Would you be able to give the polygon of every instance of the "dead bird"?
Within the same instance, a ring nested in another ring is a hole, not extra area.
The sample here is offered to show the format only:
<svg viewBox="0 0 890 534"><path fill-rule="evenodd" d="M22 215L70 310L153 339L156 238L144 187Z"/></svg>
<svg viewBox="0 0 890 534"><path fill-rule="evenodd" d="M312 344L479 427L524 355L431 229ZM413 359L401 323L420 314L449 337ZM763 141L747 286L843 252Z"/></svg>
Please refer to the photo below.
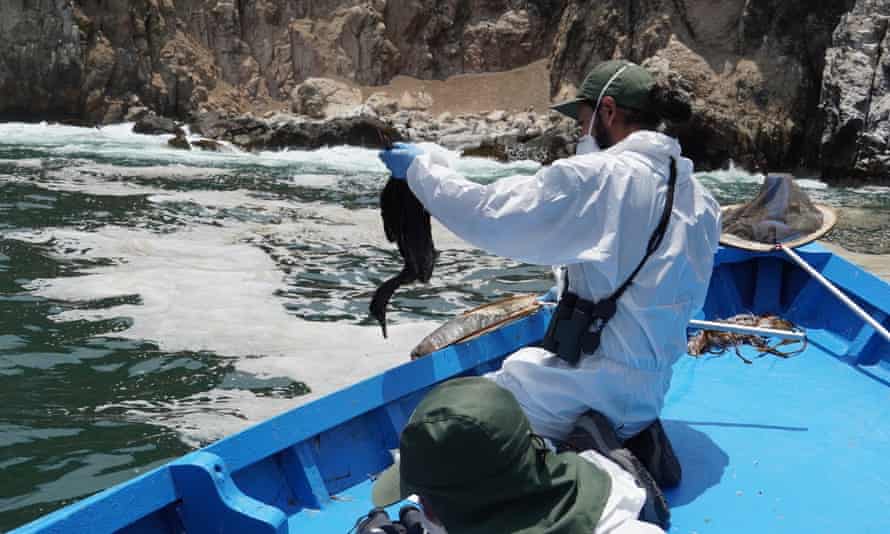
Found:
<svg viewBox="0 0 890 534"><path fill-rule="evenodd" d="M765 337L757 335L733 333L711 330L702 330L688 340L687 350L690 355L697 356L704 354L723 354L732 347L736 354L745 364L752 364L751 360L742 355L739 346L746 344L752 346L761 353L760 357L770 354L783 358L788 358L804 351L807 345L806 338L802 341L786 339L771 345ZM775 315L758 316L753 314L739 314L721 321L722 322L744 326L782 330L797 330L796 326L791 322ZM796 343L802 343L800 349L783 351L779 347Z"/></svg>
<svg viewBox="0 0 890 534"><path fill-rule="evenodd" d="M381 325L384 338L387 338L386 306L399 286L419 281L425 283L430 280L438 253L435 249L432 237L430 215L410 190L406 180L390 177L380 196L381 213L385 234L388 241L397 243L398 249L404 261L404 267L396 276L385 281L374 293L369 308L370 313Z"/></svg>
<svg viewBox="0 0 890 534"><path fill-rule="evenodd" d="M456 343L468 340L491 330L506 323L531 314L538 310L541 304L535 295L521 295L504 299L472 309L448 321L423 339L411 352L411 360L416 359Z"/></svg>

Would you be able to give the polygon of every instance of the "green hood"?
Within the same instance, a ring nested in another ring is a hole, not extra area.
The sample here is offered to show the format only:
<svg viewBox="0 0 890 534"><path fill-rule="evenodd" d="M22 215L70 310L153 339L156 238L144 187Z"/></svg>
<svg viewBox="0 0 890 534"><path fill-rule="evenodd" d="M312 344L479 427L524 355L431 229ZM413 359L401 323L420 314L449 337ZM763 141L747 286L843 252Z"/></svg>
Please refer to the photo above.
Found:
<svg viewBox="0 0 890 534"><path fill-rule="evenodd" d="M556 454L550 451L533 435L527 419L512 394L484 378L462 378L447 382L432 390L418 406L402 433L400 443L400 462L383 473L374 484L374 505L387 506L414 494L422 494L432 502L435 512L450 534L516 533L529 534L590 534L596 527L611 489L611 482L607 474L573 453Z"/></svg>

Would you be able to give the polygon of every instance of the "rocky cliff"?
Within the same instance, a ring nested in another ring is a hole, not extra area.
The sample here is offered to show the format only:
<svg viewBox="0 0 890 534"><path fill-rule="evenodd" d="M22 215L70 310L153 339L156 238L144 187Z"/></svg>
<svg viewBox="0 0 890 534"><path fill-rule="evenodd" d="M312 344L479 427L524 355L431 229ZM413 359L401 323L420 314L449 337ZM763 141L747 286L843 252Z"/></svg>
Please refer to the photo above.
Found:
<svg viewBox="0 0 890 534"><path fill-rule="evenodd" d="M890 0L838 0L827 2L776 0L303 0L12 0L0 2L0 115L39 118L74 118L103 122L120 120L130 107L146 106L161 114L183 118L205 109L234 115L265 103L286 102L301 82L314 77L336 78L362 85L382 85L399 73L429 79L464 73L499 71L549 58L551 96L570 95L586 71L601 59L620 57L642 62L691 96L697 109L692 123L674 130L700 168L724 166L731 159L749 168L791 169L802 166L823 168L829 177L885 176L890 168L890 60L887 55Z"/></svg>
<svg viewBox="0 0 890 534"><path fill-rule="evenodd" d="M551 1L497 0L311 0L299 2L280 0L28 0L0 1L0 114L28 113L46 116L77 116L96 121L119 119L120 111L136 99L162 114L183 117L203 107L240 111L259 99L287 99L294 87L309 77L337 77L368 85L383 84L399 73L429 78L468 72L498 71L524 65L548 55L554 27L550 22Z"/></svg>
<svg viewBox="0 0 890 534"><path fill-rule="evenodd" d="M691 95L696 111L693 121L678 132L685 149L696 157L697 164L706 167L725 165L730 158L750 169L762 166L774 169L817 164L821 131L820 88L826 52L834 29L853 2L815 2L776 0L665 0L629 1L572 2L563 13L551 60L551 87L554 94L582 77L584 72L604 58L623 57L645 64Z"/></svg>
<svg viewBox="0 0 890 534"><path fill-rule="evenodd" d="M825 122L821 140L822 171L829 178L854 177L877 177L890 178L890 2L878 0L859 0L853 10L844 16L833 35L832 46L828 49L821 92L822 108Z"/></svg>

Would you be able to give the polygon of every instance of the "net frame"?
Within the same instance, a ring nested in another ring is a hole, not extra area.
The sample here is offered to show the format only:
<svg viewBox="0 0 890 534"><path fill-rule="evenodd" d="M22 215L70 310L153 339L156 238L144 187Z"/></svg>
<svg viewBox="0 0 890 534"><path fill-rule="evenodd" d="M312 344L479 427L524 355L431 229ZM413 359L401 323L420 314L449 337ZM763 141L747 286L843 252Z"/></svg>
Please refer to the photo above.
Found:
<svg viewBox="0 0 890 534"><path fill-rule="evenodd" d="M812 203L803 191L797 188L793 183L793 178L787 174L770 174L765 180L763 185L757 195L746 203L735 204L721 207L723 218L720 241L722 245L750 251L763 252L774 250L777 244L790 248L796 248L821 238L833 228L837 221L837 212L831 207L821 204ZM799 194L803 194L807 204L813 206L821 215L821 225L814 230L800 235L795 235L791 238L770 243L759 241L724 231L728 215L750 210L769 210L768 206L761 207L756 203L764 199L775 198L774 187L783 184L787 187L781 188L787 191L796 190Z"/></svg>

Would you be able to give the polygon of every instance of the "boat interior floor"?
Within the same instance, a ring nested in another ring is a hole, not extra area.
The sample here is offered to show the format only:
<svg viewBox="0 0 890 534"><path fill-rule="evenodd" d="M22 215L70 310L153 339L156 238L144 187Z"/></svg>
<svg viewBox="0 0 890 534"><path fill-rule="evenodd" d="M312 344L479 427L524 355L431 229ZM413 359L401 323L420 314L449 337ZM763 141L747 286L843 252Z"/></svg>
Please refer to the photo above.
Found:
<svg viewBox="0 0 890 534"><path fill-rule="evenodd" d="M844 360L848 343L825 330L808 330L809 346L805 352L787 360L768 355L759 359L751 347L743 347L743 355L754 361L749 366L731 352L718 356L682 357L676 366L662 420L684 468L681 486L666 493L672 509L671 533L890 532L890 462L886 457L890 450L890 367L885 360L864 367ZM291 517L291 532L325 531L347 533L358 517L370 511L370 480L339 493L324 514L299 514ZM391 508L390 515L397 518L398 505Z"/></svg>

